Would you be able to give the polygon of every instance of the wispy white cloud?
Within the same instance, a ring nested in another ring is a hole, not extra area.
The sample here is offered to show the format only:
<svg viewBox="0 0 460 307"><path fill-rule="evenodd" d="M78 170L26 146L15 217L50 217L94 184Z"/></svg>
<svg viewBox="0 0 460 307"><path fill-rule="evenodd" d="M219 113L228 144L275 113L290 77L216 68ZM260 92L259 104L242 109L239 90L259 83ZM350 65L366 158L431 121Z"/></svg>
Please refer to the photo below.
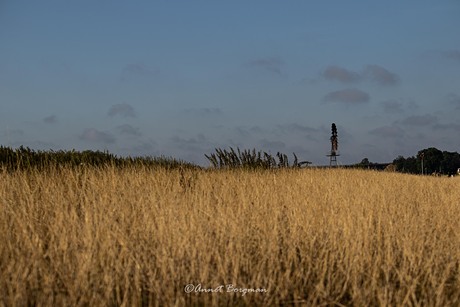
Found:
<svg viewBox="0 0 460 307"><path fill-rule="evenodd" d="M121 81L127 81L131 79L134 79L139 77L148 78L152 77L158 74L157 70L151 68L144 64L140 63L130 63L123 67L121 75Z"/></svg>
<svg viewBox="0 0 460 307"><path fill-rule="evenodd" d="M443 53L444 56L449 59L460 61L460 50L451 50Z"/></svg>
<svg viewBox="0 0 460 307"><path fill-rule="evenodd" d="M262 58L253 60L247 63L247 66L250 67L259 68L277 75L282 75L282 68L284 64L283 60L279 57L270 57L268 58Z"/></svg>
<svg viewBox="0 0 460 307"><path fill-rule="evenodd" d="M96 129L92 128L88 128L90 129L85 129L81 135L80 134L80 139L87 141L99 143L104 143L108 144L115 143L116 139L113 135L107 132L100 131Z"/></svg>
<svg viewBox="0 0 460 307"><path fill-rule="evenodd" d="M447 94L447 102L452 105L457 109L460 109L460 96L456 94L452 93L451 92L448 96Z"/></svg>
<svg viewBox="0 0 460 307"><path fill-rule="evenodd" d="M449 130L460 131L460 124L454 123L450 123L448 124L435 124L433 127L434 129L439 130Z"/></svg>
<svg viewBox="0 0 460 307"><path fill-rule="evenodd" d="M209 144L209 140L206 136L202 134L199 134L195 137L186 138L178 136L174 136L170 139L174 145L176 147L183 150L192 151L202 151L205 146Z"/></svg>
<svg viewBox="0 0 460 307"><path fill-rule="evenodd" d="M261 147L265 150L270 150L279 151L285 148L286 146L286 144L284 142L275 140L263 139L260 141Z"/></svg>
<svg viewBox="0 0 460 307"><path fill-rule="evenodd" d="M208 116L219 115L223 114L223 113L222 109L218 108L210 107L204 107L202 108L190 108L183 110L186 112L185 113L198 116Z"/></svg>
<svg viewBox="0 0 460 307"><path fill-rule="evenodd" d="M410 116L402 120L401 122L403 125L412 126L425 126L435 124L438 120L439 119L435 116L430 114L427 114L423 115L416 115Z"/></svg>
<svg viewBox="0 0 460 307"><path fill-rule="evenodd" d="M9 138L11 137L24 136L25 134L24 130L20 129L10 129L8 128L3 131L3 133L4 137Z"/></svg>
<svg viewBox="0 0 460 307"><path fill-rule="evenodd" d="M342 82L343 83L353 83L361 80L361 75L358 73L344 68L339 66L333 65L331 65L326 68L321 74L326 80Z"/></svg>
<svg viewBox="0 0 460 307"><path fill-rule="evenodd" d="M361 90L353 88L346 89L335 91L328 93L323 99L324 102L333 102L344 103L349 105L353 105L366 103L370 101L370 97L369 94Z"/></svg>
<svg viewBox="0 0 460 307"><path fill-rule="evenodd" d="M108 115L111 117L119 116L124 117L136 117L136 114L133 107L130 105L126 103L121 103L123 104L116 104L111 107L108 112Z"/></svg>
<svg viewBox="0 0 460 307"><path fill-rule="evenodd" d="M390 86L399 84L400 80L399 76L383 67L378 65L367 65L364 70L363 75L368 77L371 80L381 85Z"/></svg>
<svg viewBox="0 0 460 307"><path fill-rule="evenodd" d="M136 153L140 155L156 155L157 153L158 144L153 140L147 140L137 145L133 146L132 150Z"/></svg>
<svg viewBox="0 0 460 307"><path fill-rule="evenodd" d="M52 115L48 116L44 118L43 117L43 122L49 124L53 124L58 122L58 119L56 115Z"/></svg>
<svg viewBox="0 0 460 307"><path fill-rule="evenodd" d="M134 126L128 124L124 124L117 127L117 130L122 134L134 136L140 136L143 134L140 132L140 128L136 127L132 127Z"/></svg>
<svg viewBox="0 0 460 307"><path fill-rule="evenodd" d="M291 124L286 124L278 125L277 127L281 132L286 133L294 133L298 132L303 133L309 133L316 132L319 130L318 129L303 125L296 123L289 123Z"/></svg>
<svg viewBox="0 0 460 307"><path fill-rule="evenodd" d="M381 66L373 64L370 64L365 66L361 72L357 72L335 65L328 66L321 74L323 78L329 81L337 81L345 84L356 83L362 81L368 81L376 83L380 85L387 86L392 86L396 85L400 83L400 77L396 74Z"/></svg>
<svg viewBox="0 0 460 307"><path fill-rule="evenodd" d="M242 126L238 126L234 128L234 129L237 134L242 137L250 137L254 135L252 134L262 134L267 133L267 130L259 126L254 126L248 127Z"/></svg>
<svg viewBox="0 0 460 307"><path fill-rule="evenodd" d="M395 100L389 100L381 103L382 106L385 113L392 113L390 114L400 113L404 112L403 103L399 101Z"/></svg>
<svg viewBox="0 0 460 307"><path fill-rule="evenodd" d="M397 126L383 126L371 130L371 131L368 132L372 135L373 135L386 138L400 138L404 136L405 135L405 131L401 128Z"/></svg>

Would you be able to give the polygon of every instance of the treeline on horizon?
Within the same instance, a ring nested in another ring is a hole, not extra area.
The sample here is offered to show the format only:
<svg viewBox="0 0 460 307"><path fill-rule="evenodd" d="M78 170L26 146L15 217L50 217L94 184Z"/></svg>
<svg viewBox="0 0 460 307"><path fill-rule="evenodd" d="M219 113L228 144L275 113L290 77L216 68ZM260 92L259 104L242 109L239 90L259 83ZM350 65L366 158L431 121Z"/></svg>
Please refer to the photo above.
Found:
<svg viewBox="0 0 460 307"><path fill-rule="evenodd" d="M455 175L460 167L460 153L454 152L442 151L434 147L430 147L419 151L416 156L407 157L399 156L392 162L398 172L416 174L425 174L430 175L434 174L445 175Z"/></svg>
<svg viewBox="0 0 460 307"><path fill-rule="evenodd" d="M35 168L40 169L58 165L75 167L88 166L103 166L110 165L118 167L136 166L153 167L159 167L171 169L178 168L202 168L196 164L170 157L163 156L157 157L148 156L132 157L120 157L105 151L86 150L82 151L70 150L35 150L22 146L14 149L10 147L0 146L0 167L12 170ZM346 168L361 168L377 170L391 169L396 172L415 174L434 174L451 175L456 174L460 166L460 154L456 152L447 152L432 147L418 151L416 156L407 157L399 156L391 163L374 163L365 158L359 163L340 166ZM275 156L263 151L234 149L230 146L229 150L216 148L214 153L204 156L209 160L211 168L220 169L239 168L256 169L297 168L310 165L310 161L299 161L294 152L292 163L286 154L278 152Z"/></svg>

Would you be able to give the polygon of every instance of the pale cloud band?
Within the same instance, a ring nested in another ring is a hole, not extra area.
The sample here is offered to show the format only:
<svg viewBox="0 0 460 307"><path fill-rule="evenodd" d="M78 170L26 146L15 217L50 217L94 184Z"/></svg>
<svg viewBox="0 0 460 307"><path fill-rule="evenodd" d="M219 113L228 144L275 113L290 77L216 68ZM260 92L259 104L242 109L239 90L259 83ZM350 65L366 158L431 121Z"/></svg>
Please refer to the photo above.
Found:
<svg viewBox="0 0 460 307"><path fill-rule="evenodd" d="M101 131L98 130L93 128L88 128L90 129L85 129L83 133L80 135L80 139L85 141L89 141L99 143L103 143L110 144L115 143L116 140L114 136L109 133Z"/></svg>
<svg viewBox="0 0 460 307"><path fill-rule="evenodd" d="M400 84L400 77L396 74L383 67L378 65L373 64L371 65L366 65L362 71L363 72L357 72L335 65L328 66L321 74L323 78L329 81L335 81L346 84L355 83L362 81L368 81L376 83L380 85L387 86L392 86Z"/></svg>
<svg viewBox="0 0 460 307"><path fill-rule="evenodd" d="M348 88L342 90L334 91L327 94L323 99L324 102L333 102L344 103L350 105L361 104L370 102L370 95L364 91L354 88Z"/></svg>
<svg viewBox="0 0 460 307"><path fill-rule="evenodd" d="M108 114L111 117L117 116L128 117L136 117L136 114L133 107L130 105L126 103L121 103L123 104L118 104L114 105L109 109Z"/></svg>
<svg viewBox="0 0 460 307"><path fill-rule="evenodd" d="M48 116L44 118L43 117L43 122L49 124L53 124L58 122L57 116L55 115L52 115Z"/></svg>
<svg viewBox="0 0 460 307"><path fill-rule="evenodd" d="M251 67L260 68L270 72L281 76L282 74L282 68L284 64L283 60L279 57L271 57L267 58L262 58L251 61L247 63L247 66Z"/></svg>
<svg viewBox="0 0 460 307"><path fill-rule="evenodd" d="M343 83L353 83L361 80L362 78L360 74L342 67L334 65L330 66L328 66L322 73L322 75L326 80L342 82Z"/></svg>

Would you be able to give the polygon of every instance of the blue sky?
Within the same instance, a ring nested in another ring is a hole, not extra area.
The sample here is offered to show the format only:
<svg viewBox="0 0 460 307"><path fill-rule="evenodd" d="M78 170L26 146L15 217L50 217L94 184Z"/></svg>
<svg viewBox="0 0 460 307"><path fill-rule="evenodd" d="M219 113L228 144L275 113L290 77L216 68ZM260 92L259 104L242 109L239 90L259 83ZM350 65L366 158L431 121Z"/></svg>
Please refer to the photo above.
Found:
<svg viewBox="0 0 460 307"><path fill-rule="evenodd" d="M254 148L275 154L279 151L321 165L328 163L330 128L333 121L338 125L340 164L355 163L366 157L372 162L390 162L399 155L415 155L418 150L429 147L460 152L458 135L460 130L460 1L252 1L115 1L111 0L49 1L0 0L0 144L7 146L28 146L34 149L78 149L108 150L119 155L165 155L207 165L204 155L213 152L216 147Z"/></svg>

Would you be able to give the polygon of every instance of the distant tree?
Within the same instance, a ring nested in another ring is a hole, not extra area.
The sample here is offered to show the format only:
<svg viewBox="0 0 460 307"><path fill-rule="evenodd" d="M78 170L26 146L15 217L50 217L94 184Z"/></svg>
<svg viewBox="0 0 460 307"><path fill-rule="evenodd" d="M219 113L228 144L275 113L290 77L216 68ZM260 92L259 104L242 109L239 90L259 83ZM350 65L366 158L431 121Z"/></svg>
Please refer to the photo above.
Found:
<svg viewBox="0 0 460 307"><path fill-rule="evenodd" d="M427 174L431 174L435 172L441 172L441 164L443 160L443 152L436 148L432 147L426 149L424 149L418 152L417 157L417 162L419 165L420 172L421 170L421 158L423 154L423 161L424 169L423 173Z"/></svg>
<svg viewBox="0 0 460 307"><path fill-rule="evenodd" d="M393 165L395 165L395 167L396 171L400 172L404 172L404 168L406 159L402 156L401 155L394 159L393 161Z"/></svg>
<svg viewBox="0 0 460 307"><path fill-rule="evenodd" d="M404 173L410 173L414 174L419 173L419 169L417 166L417 160L415 157L411 157L405 158L402 156L398 156L393 162L394 166L395 164L396 171Z"/></svg>
<svg viewBox="0 0 460 307"><path fill-rule="evenodd" d="M357 164L358 167L365 168L369 168L369 167L372 163L370 162L368 158L363 158L361 162Z"/></svg>
<svg viewBox="0 0 460 307"><path fill-rule="evenodd" d="M419 164L417 161L417 158L413 157L408 157L405 162L405 163L404 167L406 171L404 172L414 174L420 173L420 169Z"/></svg>
<svg viewBox="0 0 460 307"><path fill-rule="evenodd" d="M443 158L441 162L441 173L449 175L453 175L457 173L457 169L459 169L460 167L460 154L456 152L449 152L445 151L441 154L443 154Z"/></svg>

